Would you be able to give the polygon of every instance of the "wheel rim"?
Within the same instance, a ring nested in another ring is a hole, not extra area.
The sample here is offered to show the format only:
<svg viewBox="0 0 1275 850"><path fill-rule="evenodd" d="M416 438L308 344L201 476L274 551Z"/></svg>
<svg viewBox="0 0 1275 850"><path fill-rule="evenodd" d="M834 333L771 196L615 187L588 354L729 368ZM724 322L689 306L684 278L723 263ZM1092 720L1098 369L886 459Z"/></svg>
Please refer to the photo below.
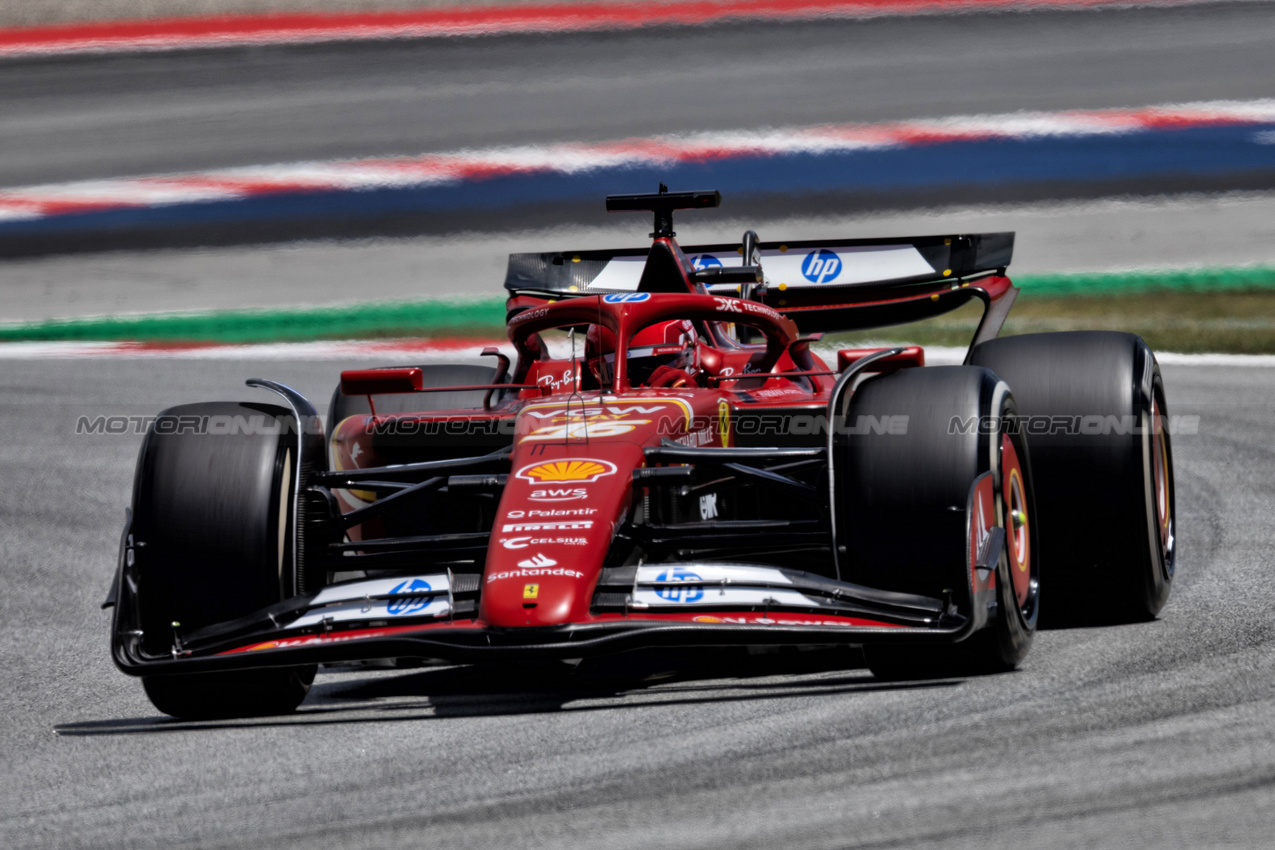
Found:
<svg viewBox="0 0 1275 850"><path fill-rule="evenodd" d="M1002 439L1002 495L1010 580L1013 586L1014 600L1025 622L1032 622L1038 585L1038 580L1033 567L1031 528L1025 482L1018 449L1007 434Z"/></svg>
<svg viewBox="0 0 1275 850"><path fill-rule="evenodd" d="M289 525L290 489L292 478L292 451L287 450L283 459L277 510L277 534L276 569L282 598L286 598L292 594L293 590L290 586L286 560Z"/></svg>
<svg viewBox="0 0 1275 850"><path fill-rule="evenodd" d="M1172 482L1169 470L1169 447L1158 398L1153 398L1152 417L1153 507L1161 562L1166 576L1172 577L1175 540L1172 504Z"/></svg>

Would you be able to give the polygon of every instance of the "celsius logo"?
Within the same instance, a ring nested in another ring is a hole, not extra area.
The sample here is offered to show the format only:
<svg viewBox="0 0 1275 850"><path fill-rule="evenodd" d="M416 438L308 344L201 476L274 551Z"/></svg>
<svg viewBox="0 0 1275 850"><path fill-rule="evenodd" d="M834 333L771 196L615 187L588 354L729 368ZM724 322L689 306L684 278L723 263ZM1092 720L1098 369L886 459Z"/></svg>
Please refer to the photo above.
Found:
<svg viewBox="0 0 1275 850"><path fill-rule="evenodd" d="M612 304L644 302L650 298L650 294L646 292L636 292L632 293L625 293L609 294L603 297L604 302Z"/></svg>
<svg viewBox="0 0 1275 850"><path fill-rule="evenodd" d="M518 562L517 566L521 568L543 568L556 566L558 562L540 553L538 553L531 558Z"/></svg>
<svg viewBox="0 0 1275 850"><path fill-rule="evenodd" d="M409 596L390 600L387 606L388 614L395 616L400 616L417 612L422 610L428 606L431 600L429 596ZM429 592L432 588L427 582L421 579L413 579L402 582L389 592L395 595L417 592Z"/></svg>
<svg viewBox="0 0 1275 850"><path fill-rule="evenodd" d="M813 283L823 283L836 278L841 270L842 262L837 254L827 249L820 249L809 253L803 262L802 273L805 278Z"/></svg>
<svg viewBox="0 0 1275 850"><path fill-rule="evenodd" d="M697 270L702 270L707 268L722 267L722 262L717 258L711 255L703 254L692 258L692 265Z"/></svg>
<svg viewBox="0 0 1275 850"><path fill-rule="evenodd" d="M702 586L679 587L675 586L664 586L656 589L656 594L661 598L670 602L687 603L697 602L703 598L704 591ZM657 575L657 582L698 582L702 580L700 576L688 570L673 567Z"/></svg>

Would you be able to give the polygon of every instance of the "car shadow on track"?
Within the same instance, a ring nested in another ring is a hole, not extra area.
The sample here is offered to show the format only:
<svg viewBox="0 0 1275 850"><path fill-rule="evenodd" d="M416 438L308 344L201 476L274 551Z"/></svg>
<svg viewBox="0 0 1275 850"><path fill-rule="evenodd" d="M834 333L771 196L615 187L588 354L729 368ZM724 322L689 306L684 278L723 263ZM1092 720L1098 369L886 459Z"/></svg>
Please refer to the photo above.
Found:
<svg viewBox="0 0 1275 850"><path fill-rule="evenodd" d="M347 669L344 674L320 676L302 708L293 715L228 720L185 722L160 716L59 724L54 730L61 736L88 736L146 734L238 728L415 721L470 717L521 715L570 711L615 711L646 707L720 703L958 686L961 679L882 683L863 667L860 653L843 649L803 651L785 649L761 653L716 650L637 652L575 664L535 664L435 667L406 671Z"/></svg>

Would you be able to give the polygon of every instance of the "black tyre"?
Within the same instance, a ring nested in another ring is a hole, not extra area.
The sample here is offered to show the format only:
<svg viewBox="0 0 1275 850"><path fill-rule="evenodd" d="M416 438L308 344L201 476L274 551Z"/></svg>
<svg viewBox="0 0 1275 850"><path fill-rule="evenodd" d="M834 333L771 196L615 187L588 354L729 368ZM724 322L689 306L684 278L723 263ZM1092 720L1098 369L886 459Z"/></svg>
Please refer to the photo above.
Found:
<svg viewBox="0 0 1275 850"><path fill-rule="evenodd" d="M134 486L132 534L137 542L138 604L144 652L154 656L170 655L177 637L208 625L240 617L294 595L291 530L296 446L295 419L288 410L272 405L217 402L178 406L162 412L148 434L140 452ZM184 719L272 714L293 711L306 696L316 668L304 667L228 673L142 677L146 692L159 710Z"/></svg>
<svg viewBox="0 0 1275 850"><path fill-rule="evenodd" d="M373 397L378 414L388 414L482 407L487 390L473 391L377 395ZM450 364L416 366L422 370L423 386L430 387L487 385L495 381L497 368L481 365ZM332 434L340 423L350 416L371 414L367 397L362 395L350 396L343 394L338 383L331 400L327 420L327 436L330 443ZM498 395L493 393L493 403Z"/></svg>
<svg viewBox="0 0 1275 850"><path fill-rule="evenodd" d="M1175 566L1174 488L1171 437L1162 423L1167 413L1163 382L1153 353L1139 336L1113 332L1067 332L1016 336L989 341L975 348L973 362L997 372L1013 389L1031 444L1041 527L1051 546L1042 556L1050 582L1051 603L1045 619L1048 627L1153 619L1169 598Z"/></svg>
<svg viewBox="0 0 1275 850"><path fill-rule="evenodd" d="M997 523L1006 529L1008 543L997 566L997 604L989 625L958 645L865 646L866 661L877 677L890 679L990 673L1014 669L1027 655L1035 632L1039 610L1039 561L1034 521L1031 468L1026 444L1015 425L1017 413L1013 396L1003 382L987 369L960 366L908 369L869 380L856 391L847 412L853 429L837 452L838 544L844 546L845 578L874 587L934 596L946 593L959 600L968 584L967 504L972 485L984 472L992 475ZM1021 567L1011 573L1010 550L1023 552ZM1016 504L1007 506L1005 494L1012 491ZM966 599L967 614L975 601Z"/></svg>
<svg viewBox="0 0 1275 850"><path fill-rule="evenodd" d="M312 665L306 667L270 668L256 670L180 676L151 676L142 678L147 697L161 712L186 720L193 720L277 715L291 713L304 701L314 680L317 668Z"/></svg>

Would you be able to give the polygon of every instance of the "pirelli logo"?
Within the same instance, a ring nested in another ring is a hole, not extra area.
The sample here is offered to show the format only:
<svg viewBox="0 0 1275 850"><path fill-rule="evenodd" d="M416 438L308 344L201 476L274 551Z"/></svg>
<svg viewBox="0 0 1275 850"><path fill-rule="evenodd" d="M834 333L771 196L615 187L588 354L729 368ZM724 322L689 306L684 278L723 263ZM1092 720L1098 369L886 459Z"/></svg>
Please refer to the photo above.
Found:
<svg viewBox="0 0 1275 850"><path fill-rule="evenodd" d="M593 520L571 520L565 521L530 522L510 523L503 525L502 532L508 532L555 531L560 530L584 530L591 529L593 525Z"/></svg>

